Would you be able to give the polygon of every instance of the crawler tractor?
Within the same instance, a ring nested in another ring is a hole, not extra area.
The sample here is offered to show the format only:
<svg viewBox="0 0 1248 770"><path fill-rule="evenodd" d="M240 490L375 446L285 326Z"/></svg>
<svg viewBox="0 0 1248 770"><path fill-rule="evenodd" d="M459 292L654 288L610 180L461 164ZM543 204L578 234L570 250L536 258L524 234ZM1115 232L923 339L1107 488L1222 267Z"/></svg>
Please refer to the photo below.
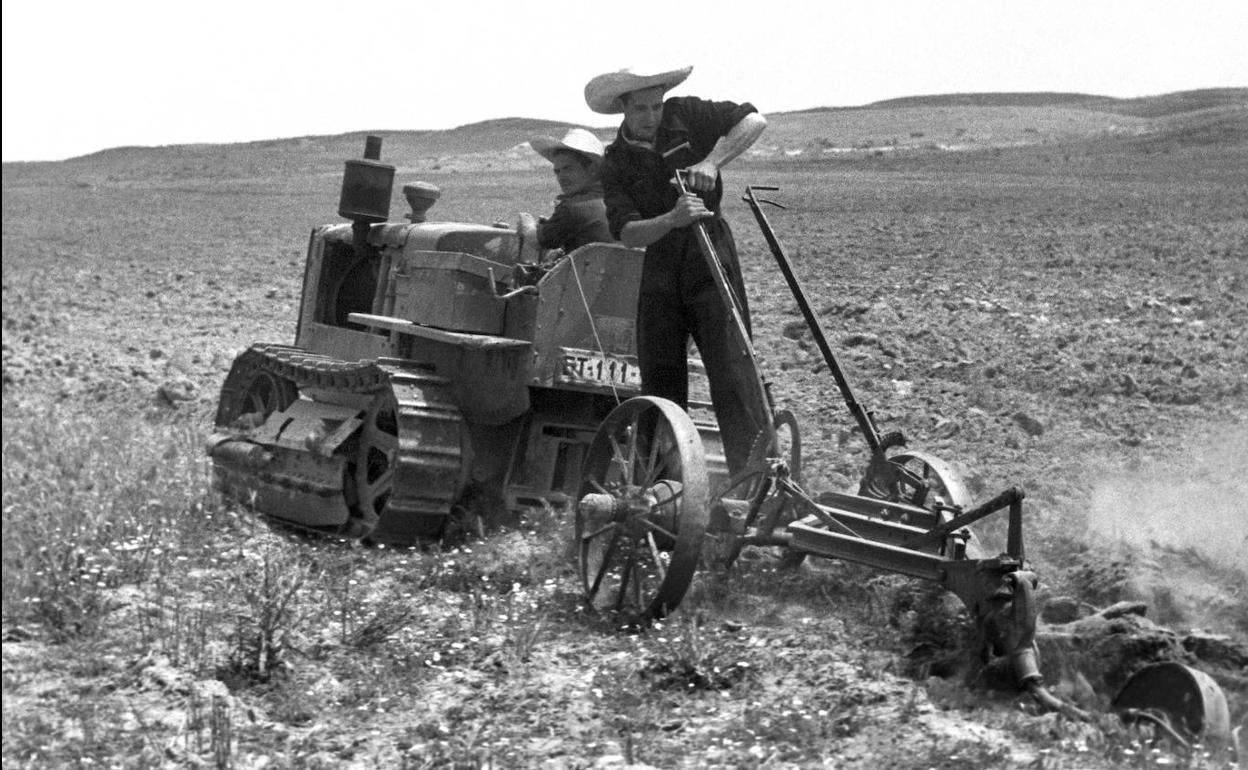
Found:
<svg viewBox="0 0 1248 770"><path fill-rule="evenodd" d="M406 223L388 222L395 168L380 161L380 137L368 137L364 158L347 161L338 213L351 222L316 227L310 235L295 344L255 344L236 358L222 388L210 449L219 485L226 493L266 515L303 528L384 543L405 544L475 531L532 506L565 504L579 489L581 461L600 423L617 403L640 392L634 345L634 313L642 253L615 244L590 244L564 256L542 253L515 228L429 220L426 214L439 195L436 187L421 182L403 187L412 210ZM708 416L697 425L709 449L720 446L714 420ZM723 468L718 449L712 449L712 468Z"/></svg>

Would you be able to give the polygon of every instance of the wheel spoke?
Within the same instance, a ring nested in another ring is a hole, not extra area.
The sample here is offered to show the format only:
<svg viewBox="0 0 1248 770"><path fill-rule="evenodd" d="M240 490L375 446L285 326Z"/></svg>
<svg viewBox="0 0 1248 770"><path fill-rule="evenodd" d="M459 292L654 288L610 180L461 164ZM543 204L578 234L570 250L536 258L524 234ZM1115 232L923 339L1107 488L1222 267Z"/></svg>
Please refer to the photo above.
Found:
<svg viewBox="0 0 1248 770"><path fill-rule="evenodd" d="M612 557L619 540L619 531L617 530L605 548L593 582L587 591L590 597L596 596L601 583L609 568ZM583 540L582 549L589 547Z"/></svg>
<svg viewBox="0 0 1248 770"><path fill-rule="evenodd" d="M660 553L653 535L653 533L647 532L646 538L653 560L659 572L660 581L666 579L666 568L662 562Z"/></svg>
<svg viewBox="0 0 1248 770"><path fill-rule="evenodd" d="M622 609L627 591L630 576L634 569L636 564L636 556L635 547L630 549L627 559L621 574L621 581L618 590L615 606L615 610L618 611Z"/></svg>
<svg viewBox="0 0 1248 770"><path fill-rule="evenodd" d="M656 450L652 445L646 454L640 485L644 487L648 487L652 485L657 477L656 470Z"/></svg>
<svg viewBox="0 0 1248 770"><path fill-rule="evenodd" d="M649 519L643 519L643 523L652 531L660 533L674 541L676 540L676 535Z"/></svg>
<svg viewBox="0 0 1248 770"><path fill-rule="evenodd" d="M360 486L362 492L370 499L372 499L392 487L394 472L393 467L388 465L386 470L373 481L369 481L365 480Z"/></svg>
<svg viewBox="0 0 1248 770"><path fill-rule="evenodd" d="M667 478L672 479L679 478L683 473L679 465L680 452L677 437L668 430L662 430L663 425L654 432L656 433L651 454L652 467L647 471L650 485L660 479ZM677 467L672 467L674 461Z"/></svg>
<svg viewBox="0 0 1248 770"><path fill-rule="evenodd" d="M589 541L598 537L609 530L616 528L617 524L613 521L607 523L600 528L591 533L582 535L581 539L583 543L587 543Z"/></svg>
<svg viewBox="0 0 1248 770"><path fill-rule="evenodd" d="M608 438L612 451L612 456L610 464L618 469L621 476L620 483L625 484L629 483L629 469L624 456L624 451L617 440L615 436L609 435Z"/></svg>
<svg viewBox="0 0 1248 770"><path fill-rule="evenodd" d="M626 431L628 442L628 475L626 481L629 483L639 483L636 475L638 466L638 438L640 431L639 422L640 414L634 416Z"/></svg>
<svg viewBox="0 0 1248 770"><path fill-rule="evenodd" d="M662 502L658 502L651 506L650 507L650 512L652 513L667 505L678 502L684 495L683 488L680 492L676 492L669 497L664 499Z"/></svg>
<svg viewBox="0 0 1248 770"><path fill-rule="evenodd" d="M640 563L635 561L634 572L634 578L632 582L632 589L634 606L639 610L643 608L643 589L642 580L646 577Z"/></svg>
<svg viewBox="0 0 1248 770"><path fill-rule="evenodd" d="M658 436L655 436L650 445L646 460L646 466L644 472L644 479L642 483L645 486L650 486L657 480L659 473L666 468L666 463L660 464L660 459L664 457L664 452L660 449L661 443Z"/></svg>
<svg viewBox="0 0 1248 770"><path fill-rule="evenodd" d="M379 429L371 433L371 439L370 443L372 447L386 454L388 458L393 458L397 453L399 443L397 435Z"/></svg>

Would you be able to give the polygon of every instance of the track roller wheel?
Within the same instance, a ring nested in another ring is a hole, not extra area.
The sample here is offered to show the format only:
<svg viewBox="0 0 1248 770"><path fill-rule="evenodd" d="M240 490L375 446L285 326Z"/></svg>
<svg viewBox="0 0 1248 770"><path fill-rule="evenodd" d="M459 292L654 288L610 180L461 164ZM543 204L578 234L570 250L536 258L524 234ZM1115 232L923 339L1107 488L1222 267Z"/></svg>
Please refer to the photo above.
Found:
<svg viewBox="0 0 1248 770"><path fill-rule="evenodd" d="M241 427L252 428L259 426L270 414L288 408L299 396L298 388L294 382L259 366L259 356L252 351L246 351L236 359L223 386L215 422L219 428ZM246 425L237 426L240 422Z"/></svg>
<svg viewBox="0 0 1248 770"><path fill-rule="evenodd" d="M398 406L392 390L385 387L368 407L360 432L353 478L357 501L353 507L351 518L344 527L344 535L355 538L364 536L375 527L392 493L399 446L398 435Z"/></svg>
<svg viewBox="0 0 1248 770"><path fill-rule="evenodd" d="M708 521L709 483L705 457L698 430L687 414L672 402L654 397L636 397L625 402L610 413L596 434L585 460L575 534L580 572L587 604L612 615L625 626L644 626L676 609L692 581Z"/></svg>

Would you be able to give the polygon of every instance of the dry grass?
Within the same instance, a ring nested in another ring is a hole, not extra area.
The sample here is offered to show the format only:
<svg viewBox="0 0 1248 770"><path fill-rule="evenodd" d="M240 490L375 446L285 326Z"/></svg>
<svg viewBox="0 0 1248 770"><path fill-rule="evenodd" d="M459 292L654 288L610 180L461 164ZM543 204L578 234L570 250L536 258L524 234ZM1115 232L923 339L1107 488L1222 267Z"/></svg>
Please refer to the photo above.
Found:
<svg viewBox="0 0 1248 770"><path fill-rule="evenodd" d="M187 548L201 547L210 536L216 503L208 494L205 463L197 450L198 427L186 424L154 424L143 419L103 420L94 415L69 413L62 406L50 406L31 415L6 412L3 423L4 482L3 593L6 616L36 618L60 639L94 635L112 606L107 593L121 585L156 582L181 569Z"/></svg>

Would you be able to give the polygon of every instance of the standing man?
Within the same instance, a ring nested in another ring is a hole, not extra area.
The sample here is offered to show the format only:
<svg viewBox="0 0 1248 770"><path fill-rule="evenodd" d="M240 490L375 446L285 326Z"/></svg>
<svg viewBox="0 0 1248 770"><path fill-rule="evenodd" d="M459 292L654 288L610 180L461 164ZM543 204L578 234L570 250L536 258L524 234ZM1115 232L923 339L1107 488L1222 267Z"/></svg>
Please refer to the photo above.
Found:
<svg viewBox="0 0 1248 770"><path fill-rule="evenodd" d="M753 389L741 385L743 378L756 376L732 341L730 311L723 304L697 240L694 223L703 222L737 299L748 333L749 311L732 233L719 213L723 190L720 169L755 143L767 123L752 105L687 96L664 99L665 93L688 78L692 67L648 75L622 71L595 76L585 87L586 104L597 113L624 115L616 140L606 149L602 177L610 233L627 246L645 248L637 317L637 350L644 393L665 398L688 408L687 346L692 336L705 366L730 474L739 473L748 459L751 446L768 419L746 395ZM671 182L677 171L684 171L689 192L682 195Z"/></svg>
<svg viewBox="0 0 1248 770"><path fill-rule="evenodd" d="M530 140L531 147L550 162L561 193L557 198L555 208L551 214L531 223L538 245L544 249L562 249L566 254L590 242L609 242L613 239L608 229L601 181L599 175L604 153L603 144L590 132L582 128L572 128L559 140L549 137L535 137ZM522 229L526 221L522 216Z"/></svg>

